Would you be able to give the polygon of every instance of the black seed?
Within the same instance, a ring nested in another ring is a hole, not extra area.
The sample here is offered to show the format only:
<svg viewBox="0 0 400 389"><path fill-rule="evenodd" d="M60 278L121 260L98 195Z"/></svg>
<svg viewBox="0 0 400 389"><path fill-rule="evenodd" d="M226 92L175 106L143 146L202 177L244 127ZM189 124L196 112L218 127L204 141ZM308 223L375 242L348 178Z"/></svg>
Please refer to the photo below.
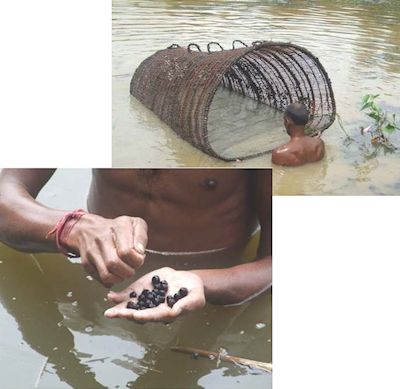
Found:
<svg viewBox="0 0 400 389"><path fill-rule="evenodd" d="M181 299L181 296L177 293L175 293L173 297L175 301L176 302Z"/></svg>
<svg viewBox="0 0 400 389"><path fill-rule="evenodd" d="M188 289L184 287L183 287L181 288L180 288L179 292L178 292L181 298L185 297L185 295L186 297L188 293Z"/></svg>
<svg viewBox="0 0 400 389"><path fill-rule="evenodd" d="M162 280L164 281L161 281L161 285L160 289L166 291L168 290L168 282L166 280Z"/></svg>
<svg viewBox="0 0 400 389"><path fill-rule="evenodd" d="M148 308L153 308L157 305L153 304L153 302L150 302L148 306Z"/></svg>
<svg viewBox="0 0 400 389"><path fill-rule="evenodd" d="M153 286L155 286L160 283L160 279L159 276L156 275L152 277L152 282Z"/></svg>
<svg viewBox="0 0 400 389"><path fill-rule="evenodd" d="M128 302L126 308L131 309L137 309L139 308L138 304L133 303L135 302L129 301Z"/></svg>
<svg viewBox="0 0 400 389"><path fill-rule="evenodd" d="M148 289L144 289L142 292L143 295L147 296L150 291Z"/></svg>
<svg viewBox="0 0 400 389"><path fill-rule="evenodd" d="M173 297L169 295L167 297L167 303L170 308L172 308L175 303L175 301Z"/></svg>
<svg viewBox="0 0 400 389"><path fill-rule="evenodd" d="M134 298L138 296L137 295L135 291L132 291L129 295L130 298Z"/></svg>
<svg viewBox="0 0 400 389"><path fill-rule="evenodd" d="M145 301L145 305L148 306L149 306L149 305L151 302L151 300L147 299Z"/></svg>

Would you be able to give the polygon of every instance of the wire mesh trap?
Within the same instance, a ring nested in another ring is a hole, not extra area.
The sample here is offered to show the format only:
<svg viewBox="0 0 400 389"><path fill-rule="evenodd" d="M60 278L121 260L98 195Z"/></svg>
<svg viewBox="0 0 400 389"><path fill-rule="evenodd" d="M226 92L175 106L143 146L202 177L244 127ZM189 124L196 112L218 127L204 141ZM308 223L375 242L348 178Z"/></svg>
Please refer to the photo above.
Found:
<svg viewBox="0 0 400 389"><path fill-rule="evenodd" d="M307 126L313 131L324 131L334 122L336 111L334 96L329 77L319 60L306 49L294 44L268 41L257 41L248 46L241 41L233 41L232 49L226 50L217 42L210 42L207 46L207 51L203 52L197 44L192 43L185 47L174 44L166 49L158 51L143 61L136 70L131 81L130 93L166 123L181 137L207 154L228 161L253 157L266 153L288 139L283 130L282 113L288 105L294 102L303 102L310 110L310 120Z"/></svg>

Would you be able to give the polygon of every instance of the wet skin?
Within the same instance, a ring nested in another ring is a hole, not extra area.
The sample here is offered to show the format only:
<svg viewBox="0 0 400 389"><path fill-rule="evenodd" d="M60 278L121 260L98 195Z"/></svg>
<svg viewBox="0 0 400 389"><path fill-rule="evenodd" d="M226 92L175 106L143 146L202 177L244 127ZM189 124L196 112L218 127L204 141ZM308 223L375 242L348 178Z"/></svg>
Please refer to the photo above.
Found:
<svg viewBox="0 0 400 389"><path fill-rule="evenodd" d="M291 138L289 142L273 150L272 155L272 161L274 164L286 166L300 166L305 164L319 161L324 157L325 151L324 142L320 138L320 134L314 137L312 137L305 135L305 126L294 124L289 118L285 117L284 122L287 132Z"/></svg>
<svg viewBox="0 0 400 389"><path fill-rule="evenodd" d="M93 178L88 200L89 214L83 216L73 228L66 241L67 248L81 256L82 264L87 272L108 287L124 280L132 278L138 269L146 269L145 248L162 251L200 251L226 248L214 256L222 258L229 255L229 261L213 262L213 254L200 254L174 258L158 256L157 264L165 267L160 270L173 288L185 286L189 288L189 295L181 300L176 309L167 311L161 306L144 311L124 310L132 286L121 293L109 292L109 300L121 304L106 312L107 317L123 317L137 321L169 321L183 313L202 307L206 300L220 304L241 303L271 286L271 172L266 170L114 170L93 170ZM40 190L51 176L55 170L5 170L0 174L0 239L5 243L20 250L29 251L58 251L53 237L45 238L47 233L66 212L45 207L34 200ZM258 222L261 226L260 241L257 260L241 265L238 254ZM149 281L149 274L145 274L132 284L136 289L139 284L143 288Z"/></svg>

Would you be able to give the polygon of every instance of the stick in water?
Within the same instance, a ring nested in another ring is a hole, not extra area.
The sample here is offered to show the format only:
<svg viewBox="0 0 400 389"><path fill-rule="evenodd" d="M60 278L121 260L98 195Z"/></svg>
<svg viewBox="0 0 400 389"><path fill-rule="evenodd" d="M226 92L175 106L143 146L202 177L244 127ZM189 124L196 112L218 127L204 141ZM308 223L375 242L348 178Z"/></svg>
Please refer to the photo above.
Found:
<svg viewBox="0 0 400 389"><path fill-rule="evenodd" d="M176 351L189 354L197 354L203 357L210 358L210 357L219 358L220 360L247 366L251 368L255 368L272 373L272 364L270 363L262 362L243 358L234 356L226 355L220 353L188 347L175 346L170 348L172 351Z"/></svg>

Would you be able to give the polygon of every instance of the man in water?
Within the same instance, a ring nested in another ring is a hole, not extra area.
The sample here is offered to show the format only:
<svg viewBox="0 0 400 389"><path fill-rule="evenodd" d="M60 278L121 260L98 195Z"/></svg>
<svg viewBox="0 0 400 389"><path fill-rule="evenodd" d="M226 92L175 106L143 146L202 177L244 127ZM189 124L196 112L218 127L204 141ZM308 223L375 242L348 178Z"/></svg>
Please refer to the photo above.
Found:
<svg viewBox="0 0 400 389"><path fill-rule="evenodd" d="M299 166L307 163L319 161L323 158L325 151L324 142L320 138L320 134L314 137L307 136L305 133L305 126L309 120L309 113L305 105L300 103L295 103L288 106L284 113L284 124L287 132L291 139L289 142L273 150L272 155L272 162L278 165L295 166Z"/></svg>
<svg viewBox="0 0 400 389"><path fill-rule="evenodd" d="M271 233L271 170L245 170L127 169L94 169L87 203L88 213L81 210L67 212L46 207L35 200L39 192L54 173L55 169L3 169L0 174L0 241L18 250L30 252L61 252L71 256L79 256L84 269L107 288L135 276L136 280L122 292L109 292L108 299L118 305L106 311L106 317L122 317L139 322L156 321L169 322L184 313L203 307L206 301L217 304L237 304L248 300L269 288L272 282ZM138 294L144 289L152 289L151 280L155 274L169 283L168 294L174 294L183 286L190 292L170 308L164 303L154 308L142 310L126 309L132 290ZM240 258L244 248L259 225L260 237L257 256L254 261L243 263Z"/></svg>

